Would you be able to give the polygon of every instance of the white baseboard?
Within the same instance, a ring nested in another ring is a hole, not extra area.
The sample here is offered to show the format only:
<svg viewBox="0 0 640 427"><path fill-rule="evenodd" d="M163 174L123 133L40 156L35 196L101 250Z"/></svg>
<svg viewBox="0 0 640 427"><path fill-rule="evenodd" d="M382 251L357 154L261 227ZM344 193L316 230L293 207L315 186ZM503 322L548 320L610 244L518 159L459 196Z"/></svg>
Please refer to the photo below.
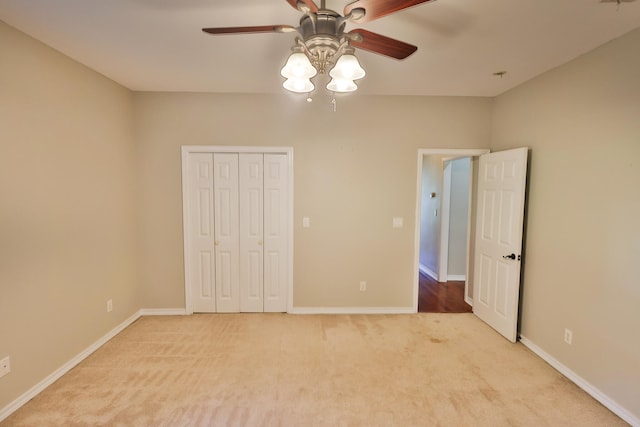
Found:
<svg viewBox="0 0 640 427"><path fill-rule="evenodd" d="M429 276L435 280L437 281L438 279L438 275L430 269L424 265L423 264L419 264L419 270L423 273Z"/></svg>
<svg viewBox="0 0 640 427"><path fill-rule="evenodd" d="M183 308L168 309L141 309L140 312L141 316L167 316L186 315L186 310Z"/></svg>
<svg viewBox="0 0 640 427"><path fill-rule="evenodd" d="M434 279L434 280L439 281L439 279L438 274L424 265L423 264L419 264L419 270L423 273L429 276ZM466 279L466 275L453 275L449 274L447 277L447 281L465 281Z"/></svg>
<svg viewBox="0 0 640 427"><path fill-rule="evenodd" d="M141 315L141 311L138 311L106 334L45 378L0 411L0 423L6 418L64 375L98 349L119 333L138 319Z"/></svg>
<svg viewBox="0 0 640 427"><path fill-rule="evenodd" d="M409 307L295 307L288 313L293 314L416 314L416 309Z"/></svg>
<svg viewBox="0 0 640 427"><path fill-rule="evenodd" d="M614 413L632 426L640 426L640 418L636 416L620 405L597 388L584 379L525 337L521 336L520 342L570 380Z"/></svg>

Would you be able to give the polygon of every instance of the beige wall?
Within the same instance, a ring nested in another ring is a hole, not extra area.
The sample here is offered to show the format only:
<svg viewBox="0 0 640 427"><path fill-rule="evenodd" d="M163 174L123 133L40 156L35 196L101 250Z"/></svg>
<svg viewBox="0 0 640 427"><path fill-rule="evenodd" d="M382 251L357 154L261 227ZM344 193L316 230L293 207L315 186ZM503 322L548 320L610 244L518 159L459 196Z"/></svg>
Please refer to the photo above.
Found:
<svg viewBox="0 0 640 427"><path fill-rule="evenodd" d="M493 150L526 145L531 147L530 185L524 285L521 334L640 418L640 346L638 339L640 326L640 136L640 29L629 34L496 98L493 121ZM573 330L573 343L570 347L562 341L565 327Z"/></svg>
<svg viewBox="0 0 640 427"><path fill-rule="evenodd" d="M0 22L0 239L0 358L10 355L12 372L0 379L0 410L104 335L140 308L135 274L136 252L134 218L134 165L132 96L129 91ZM113 298L114 312L106 314L106 300Z"/></svg>
<svg viewBox="0 0 640 427"><path fill-rule="evenodd" d="M486 148L489 142L491 100L482 98L350 97L338 99L338 112L332 113L329 96L318 96L312 104L284 95L228 95L139 93L135 95L137 138L140 149L140 182L143 303L145 307L171 308L184 307L184 290L182 248L182 214L180 174L180 145L257 145L294 147L294 218L295 222L294 303L295 307L411 307L414 287L413 262L418 148ZM393 216L404 216L404 229L392 229ZM300 224L303 216L311 217L311 228L303 229ZM367 293L359 292L359 280L367 280Z"/></svg>

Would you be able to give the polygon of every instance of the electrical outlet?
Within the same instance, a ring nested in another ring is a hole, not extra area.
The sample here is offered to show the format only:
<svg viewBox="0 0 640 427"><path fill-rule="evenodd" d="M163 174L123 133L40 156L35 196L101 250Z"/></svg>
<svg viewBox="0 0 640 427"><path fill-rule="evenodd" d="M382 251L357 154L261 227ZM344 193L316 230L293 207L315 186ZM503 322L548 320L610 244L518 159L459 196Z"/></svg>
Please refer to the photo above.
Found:
<svg viewBox="0 0 640 427"><path fill-rule="evenodd" d="M9 373L10 373L10 357L8 356L1 360L0 361L0 377L1 377Z"/></svg>
<svg viewBox="0 0 640 427"><path fill-rule="evenodd" d="M366 281L361 281L360 284L360 291L366 291Z"/></svg>
<svg viewBox="0 0 640 427"><path fill-rule="evenodd" d="M568 329L565 329L564 336L564 340L567 344L571 345L572 343L572 334L573 336L572 330Z"/></svg>
<svg viewBox="0 0 640 427"><path fill-rule="evenodd" d="M107 312L112 312L113 308L113 303L112 299L109 299L107 302Z"/></svg>

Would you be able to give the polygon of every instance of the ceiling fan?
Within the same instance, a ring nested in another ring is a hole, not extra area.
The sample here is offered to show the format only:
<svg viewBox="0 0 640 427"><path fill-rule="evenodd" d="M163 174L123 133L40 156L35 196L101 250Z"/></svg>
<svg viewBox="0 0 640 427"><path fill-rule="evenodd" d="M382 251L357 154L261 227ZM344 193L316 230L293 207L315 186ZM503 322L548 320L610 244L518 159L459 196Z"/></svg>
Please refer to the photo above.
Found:
<svg viewBox="0 0 640 427"><path fill-rule="evenodd" d="M285 25L203 28L204 33L216 35L255 33L282 33L297 32L299 36L288 60L280 74L287 79L282 85L288 90L301 93L314 91L315 86L310 79L319 73L323 74L328 71L332 79L326 88L334 92L350 92L358 89L354 81L364 77L365 73L354 54L355 48L364 50L400 60L408 57L417 50L416 46L362 29L355 29L345 33L346 22L365 23L413 6L436 0L357 0L346 5L342 15L335 11L325 7L325 0L321 1L319 8L313 0L285 0L293 7L303 13L298 27Z"/></svg>

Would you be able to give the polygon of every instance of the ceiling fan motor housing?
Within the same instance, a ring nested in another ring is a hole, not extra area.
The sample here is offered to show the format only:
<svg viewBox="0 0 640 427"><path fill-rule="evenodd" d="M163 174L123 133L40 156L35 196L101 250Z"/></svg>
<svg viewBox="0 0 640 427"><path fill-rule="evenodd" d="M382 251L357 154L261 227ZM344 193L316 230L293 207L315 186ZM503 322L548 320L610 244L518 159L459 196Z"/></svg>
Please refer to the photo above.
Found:
<svg viewBox="0 0 640 427"><path fill-rule="evenodd" d="M304 45L311 54L310 60L316 67L320 73L325 73L328 64L332 62L331 59L340 49L344 35L345 20L336 12L329 10L320 10L315 14L306 14L301 18L299 30L302 36Z"/></svg>

